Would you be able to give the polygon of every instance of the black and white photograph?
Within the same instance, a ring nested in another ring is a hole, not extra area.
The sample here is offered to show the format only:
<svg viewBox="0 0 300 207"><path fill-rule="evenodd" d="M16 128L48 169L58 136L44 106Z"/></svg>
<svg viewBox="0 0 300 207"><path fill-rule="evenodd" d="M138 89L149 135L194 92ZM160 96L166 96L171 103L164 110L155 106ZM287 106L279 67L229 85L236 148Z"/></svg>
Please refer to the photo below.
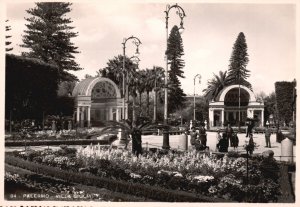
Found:
<svg viewBox="0 0 300 207"><path fill-rule="evenodd" d="M298 0L250 1L217 1L185 0L171 1L96 0L24 1L4 0L0 2L2 29L1 35L2 119L1 125L2 141L1 169L2 183L0 202L7 206L69 206L130 205L182 205L200 205L232 203L250 204L285 203L293 206L297 204L296 166L297 156L296 138L297 120L297 69L299 65L299 38L299 4Z"/></svg>

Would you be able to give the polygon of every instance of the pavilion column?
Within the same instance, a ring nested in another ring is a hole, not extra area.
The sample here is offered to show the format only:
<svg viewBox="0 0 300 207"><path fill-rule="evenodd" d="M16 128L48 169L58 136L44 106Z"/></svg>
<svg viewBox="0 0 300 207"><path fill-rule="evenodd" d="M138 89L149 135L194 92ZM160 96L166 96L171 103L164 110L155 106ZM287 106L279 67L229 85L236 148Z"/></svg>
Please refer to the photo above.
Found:
<svg viewBox="0 0 300 207"><path fill-rule="evenodd" d="M116 108L116 121L119 121L119 108Z"/></svg>
<svg viewBox="0 0 300 207"><path fill-rule="evenodd" d="M261 127L265 126L264 125L264 109L262 109L261 112L261 118L262 122L261 123Z"/></svg>
<svg viewBox="0 0 300 207"><path fill-rule="evenodd" d="M209 117L210 123L210 127L213 127L214 125L214 110L213 109L209 109Z"/></svg>
<svg viewBox="0 0 300 207"><path fill-rule="evenodd" d="M224 109L221 109L221 126L225 125L224 124Z"/></svg>
<svg viewBox="0 0 300 207"><path fill-rule="evenodd" d="M109 108L109 120L113 120L113 108Z"/></svg>
<svg viewBox="0 0 300 207"><path fill-rule="evenodd" d="M86 110L85 112L85 107L83 107L85 106L81 107L80 114L80 127L84 127L85 116Z"/></svg>
<svg viewBox="0 0 300 207"><path fill-rule="evenodd" d="M87 106L87 127L89 128L90 127L90 123L91 111L91 106Z"/></svg>
<svg viewBox="0 0 300 207"><path fill-rule="evenodd" d="M77 124L80 120L80 106L77 106L77 116L76 118Z"/></svg>
<svg viewBox="0 0 300 207"><path fill-rule="evenodd" d="M247 117L249 118L253 118L253 109L252 108L248 108L247 111Z"/></svg>
<svg viewBox="0 0 300 207"><path fill-rule="evenodd" d="M126 104L125 111L125 118L127 121L128 117L128 104Z"/></svg>

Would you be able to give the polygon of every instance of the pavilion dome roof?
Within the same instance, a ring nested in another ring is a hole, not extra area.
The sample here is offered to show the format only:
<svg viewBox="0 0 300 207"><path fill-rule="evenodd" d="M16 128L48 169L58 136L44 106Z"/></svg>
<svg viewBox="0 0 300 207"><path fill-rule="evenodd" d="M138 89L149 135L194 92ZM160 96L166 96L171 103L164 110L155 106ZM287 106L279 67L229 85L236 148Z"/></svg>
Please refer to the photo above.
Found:
<svg viewBox="0 0 300 207"><path fill-rule="evenodd" d="M72 96L85 95L89 86L97 77L90 77L92 78L87 78L79 82L74 88L72 94Z"/></svg>
<svg viewBox="0 0 300 207"><path fill-rule="evenodd" d="M216 102L223 101L224 101L226 94L232 89L239 88L240 86L241 90L246 91L249 95L250 100L248 101L254 102L256 101L254 93L247 87L242 85L239 86L238 84L234 85L231 85L224 88L220 91L215 99Z"/></svg>
<svg viewBox="0 0 300 207"><path fill-rule="evenodd" d="M102 77L91 77L85 79L81 81L75 86L73 91L72 94L73 97L82 96L92 96L92 94L98 93L98 95L101 95L105 97L113 96L117 98L121 97L120 91L117 86L111 79ZM94 88L97 88L95 92Z"/></svg>

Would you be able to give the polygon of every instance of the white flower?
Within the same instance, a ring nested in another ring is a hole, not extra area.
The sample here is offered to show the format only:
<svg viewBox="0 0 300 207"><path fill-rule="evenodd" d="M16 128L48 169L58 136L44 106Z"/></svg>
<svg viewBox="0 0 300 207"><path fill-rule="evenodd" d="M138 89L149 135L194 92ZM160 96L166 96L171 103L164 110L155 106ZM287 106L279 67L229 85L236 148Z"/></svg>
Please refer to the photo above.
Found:
<svg viewBox="0 0 300 207"><path fill-rule="evenodd" d="M132 173L130 173L130 177L134 178L135 179L143 177L142 176L138 174Z"/></svg>
<svg viewBox="0 0 300 207"><path fill-rule="evenodd" d="M182 177L184 176L180 173L177 173L173 176L176 177Z"/></svg>
<svg viewBox="0 0 300 207"><path fill-rule="evenodd" d="M207 182L212 180L215 178L212 176L205 176L200 175L196 176L192 179L197 181L200 182Z"/></svg>

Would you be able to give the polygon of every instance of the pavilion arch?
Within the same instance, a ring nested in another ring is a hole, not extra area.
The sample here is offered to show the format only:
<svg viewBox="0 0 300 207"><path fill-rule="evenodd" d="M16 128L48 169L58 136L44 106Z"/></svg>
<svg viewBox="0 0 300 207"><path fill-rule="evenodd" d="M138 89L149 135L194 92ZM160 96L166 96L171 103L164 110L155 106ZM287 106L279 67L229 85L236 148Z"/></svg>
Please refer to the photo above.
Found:
<svg viewBox="0 0 300 207"><path fill-rule="evenodd" d="M229 86L223 89L219 94L216 99L219 101L224 102L225 97L228 92L233 89L238 89L239 85L233 85ZM240 89L243 90L247 91L247 93L248 93L250 97L249 102L254 102L256 101L254 93L248 88L242 85L240 85Z"/></svg>
<svg viewBox="0 0 300 207"><path fill-rule="evenodd" d="M90 77L92 78L87 78L79 82L75 87L71 96L75 97L75 105L76 109L75 113L77 123L82 127L87 126L87 127L94 126L102 126L103 122L111 120L119 121L122 117L121 118L123 108L121 94L119 89L115 83L111 80L107 78L101 77ZM125 110L127 110L127 106L125 106Z"/></svg>
<svg viewBox="0 0 300 207"><path fill-rule="evenodd" d="M256 117L260 120L259 122L259 126L264 126L264 104L256 101L254 93L250 89L245 86L241 85L230 85L221 90L215 99L209 103L209 123L210 127L220 127L224 126L229 123L236 126L238 125L239 117L239 110L240 112L240 117L241 125L245 125L246 118L252 118ZM238 103L239 95L239 86L240 88L240 95L241 101L240 108Z"/></svg>

